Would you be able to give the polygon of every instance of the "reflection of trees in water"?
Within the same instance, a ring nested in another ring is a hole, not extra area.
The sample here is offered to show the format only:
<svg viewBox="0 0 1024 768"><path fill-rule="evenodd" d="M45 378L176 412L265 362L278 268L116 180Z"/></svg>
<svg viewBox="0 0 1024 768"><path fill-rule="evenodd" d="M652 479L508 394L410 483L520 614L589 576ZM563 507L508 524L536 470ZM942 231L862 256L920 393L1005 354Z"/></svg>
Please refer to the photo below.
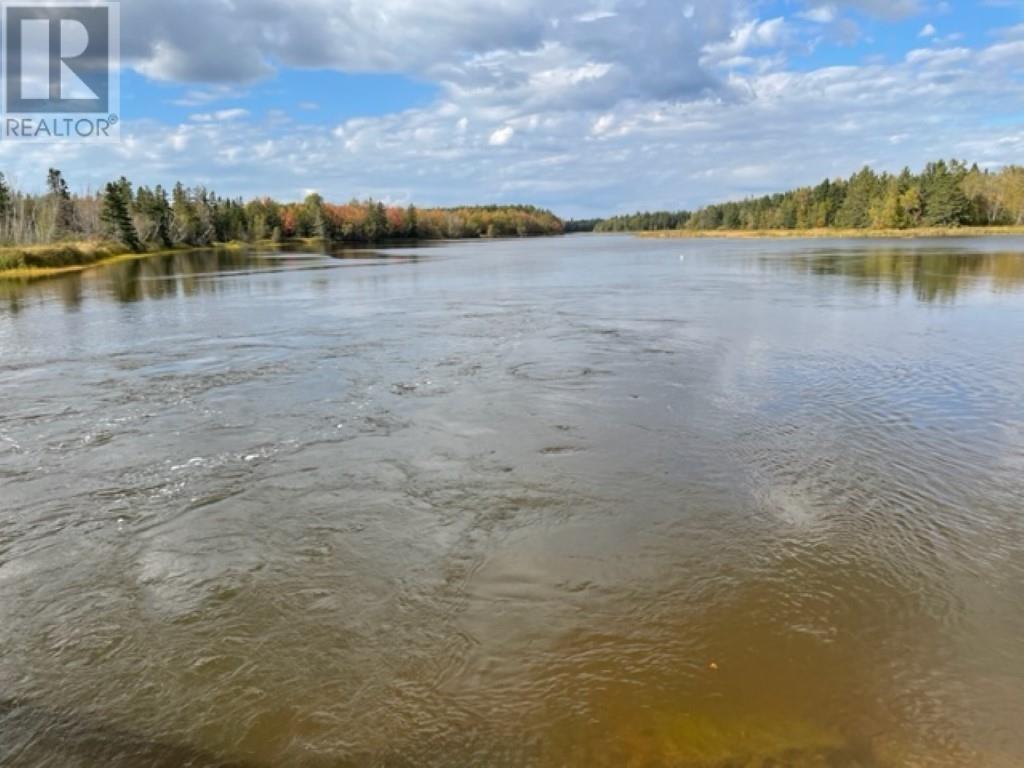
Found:
<svg viewBox="0 0 1024 768"><path fill-rule="evenodd" d="M13 314L18 314L23 308L22 298L29 283L30 282L25 280L8 279L6 280L0 280L0 297L9 312Z"/></svg>
<svg viewBox="0 0 1024 768"><path fill-rule="evenodd" d="M68 275L67 279L61 281L59 288L60 297L62 302L67 310L77 310L82 303L83 291L82 276L79 272L74 274Z"/></svg>
<svg viewBox="0 0 1024 768"><path fill-rule="evenodd" d="M1024 252L969 253L944 251L912 251L896 249L861 252L828 251L794 258L789 261L790 267L813 274L842 276L859 285L878 288L887 287L899 294L910 287L919 300L929 302L952 301L965 290L977 285L979 281L987 280L994 292L1000 293L1024 289Z"/></svg>
<svg viewBox="0 0 1024 768"><path fill-rule="evenodd" d="M234 249L183 251L115 262L84 272L59 276L0 280L0 302L12 313L20 312L31 297L57 297L71 310L81 305L85 285L101 286L121 303L131 303L143 300L226 293L239 284L231 280L232 275L246 273L255 269L276 271L283 263L275 258L275 250L263 248L258 252ZM381 246L373 250L339 247L330 248L329 255L334 260L357 261L374 261L382 259ZM290 254L306 254L315 258L325 258L321 243L307 246L289 245L284 251ZM417 261L419 257L404 254L400 257L403 262ZM325 292L330 282L323 280L316 286Z"/></svg>
<svg viewBox="0 0 1024 768"><path fill-rule="evenodd" d="M112 265L107 272L114 296L121 302L132 302L144 299L157 299L172 298L179 295L192 296L203 293L212 294L223 292L225 288L224 281L217 279L202 279L209 276L251 268L258 263L251 255L240 251L223 250L219 251L199 251L176 253L128 261Z"/></svg>
<svg viewBox="0 0 1024 768"><path fill-rule="evenodd" d="M172 298L179 295L192 296L203 293L214 294L225 291L228 287L223 279L206 279L215 275L251 269L262 262L249 253L235 250L209 250L184 252L127 260L102 267L86 276L81 273L38 279L0 280L0 298L12 313L24 308L24 301L33 296L57 296L69 310L78 308L82 301L84 283L95 276L108 282L110 291L117 301L127 303L148 299Z"/></svg>
<svg viewBox="0 0 1024 768"><path fill-rule="evenodd" d="M81 306L83 295L82 273L74 273L46 281L35 278L0 279L0 300L9 312L16 314L25 308L25 299L43 294L44 290L56 296L70 312L76 310ZM44 284L49 287L43 289Z"/></svg>

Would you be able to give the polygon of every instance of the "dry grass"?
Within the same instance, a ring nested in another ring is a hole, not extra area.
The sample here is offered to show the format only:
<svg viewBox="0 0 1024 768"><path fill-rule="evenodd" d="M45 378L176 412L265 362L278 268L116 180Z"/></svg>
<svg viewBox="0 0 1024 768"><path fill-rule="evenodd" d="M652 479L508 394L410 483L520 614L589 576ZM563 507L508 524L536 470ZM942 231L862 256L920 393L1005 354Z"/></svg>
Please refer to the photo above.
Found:
<svg viewBox="0 0 1024 768"><path fill-rule="evenodd" d="M0 279L27 279L40 278L81 271L100 265L172 253L191 249L187 246L137 253L126 250L124 246L116 243L99 241L69 241L56 244L0 248ZM217 244L217 248L235 248L244 246L238 243Z"/></svg>
<svg viewBox="0 0 1024 768"><path fill-rule="evenodd" d="M0 273L30 270L69 270L83 267L118 254L124 250L113 243L84 241L78 242L64 242L42 245L8 247L0 248Z"/></svg>
<svg viewBox="0 0 1024 768"><path fill-rule="evenodd" d="M680 230L645 232L636 233L639 237L662 239L694 239L717 238L746 239L801 239L850 238L867 239L890 238L904 239L927 238L960 238L986 236L1024 236L1024 227L971 227L949 228L937 227L931 228L866 230L862 229L807 229L785 230Z"/></svg>

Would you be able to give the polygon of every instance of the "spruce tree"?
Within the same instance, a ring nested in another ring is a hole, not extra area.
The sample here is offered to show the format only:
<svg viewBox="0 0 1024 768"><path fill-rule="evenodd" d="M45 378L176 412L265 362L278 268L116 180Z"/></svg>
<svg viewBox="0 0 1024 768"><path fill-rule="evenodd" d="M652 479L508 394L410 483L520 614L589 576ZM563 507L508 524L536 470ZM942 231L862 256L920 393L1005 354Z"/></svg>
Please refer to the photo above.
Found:
<svg viewBox="0 0 1024 768"><path fill-rule="evenodd" d="M131 215L131 203L132 199L130 182L123 178L119 181L108 183L105 189L100 218L108 234L121 242L133 252L139 252L143 250L140 240Z"/></svg>
<svg viewBox="0 0 1024 768"><path fill-rule="evenodd" d="M924 222L931 226L959 226L968 222L971 207L970 202L963 190L963 182L967 174L966 168L962 164L955 161L950 164L940 160L927 166L921 178L921 183L924 200Z"/></svg>
<svg viewBox="0 0 1024 768"><path fill-rule="evenodd" d="M172 234L173 216L166 192L162 186L157 185L153 195L150 215L155 219L157 226L156 236L162 246L168 248L173 246Z"/></svg>

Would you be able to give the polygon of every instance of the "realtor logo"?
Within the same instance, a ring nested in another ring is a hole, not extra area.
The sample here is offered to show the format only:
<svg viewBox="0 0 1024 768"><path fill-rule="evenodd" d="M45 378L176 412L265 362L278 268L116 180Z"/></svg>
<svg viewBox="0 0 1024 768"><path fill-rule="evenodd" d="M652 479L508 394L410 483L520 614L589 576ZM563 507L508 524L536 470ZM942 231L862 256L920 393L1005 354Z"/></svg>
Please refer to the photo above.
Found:
<svg viewBox="0 0 1024 768"><path fill-rule="evenodd" d="M2 7L3 72L3 99L2 138L24 140L119 139L119 5L115 2L77 2L3 2Z"/></svg>

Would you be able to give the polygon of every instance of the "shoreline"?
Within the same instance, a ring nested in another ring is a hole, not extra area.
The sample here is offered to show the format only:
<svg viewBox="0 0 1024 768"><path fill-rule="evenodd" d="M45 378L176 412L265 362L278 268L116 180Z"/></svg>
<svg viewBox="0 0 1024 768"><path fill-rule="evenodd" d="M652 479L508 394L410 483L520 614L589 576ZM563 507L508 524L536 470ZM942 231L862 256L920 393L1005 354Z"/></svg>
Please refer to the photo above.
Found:
<svg viewBox="0 0 1024 768"><path fill-rule="evenodd" d="M214 243L204 247L182 246L138 253L117 250L120 246L109 242L89 243L75 242L33 246L0 248L0 265L6 261L30 259L77 260L77 263L64 263L51 266L17 266L0 269L0 280L33 280L84 272L91 269L121 262L198 250L240 249L250 247L277 247L315 242L315 238L294 238L283 241L264 240L253 242ZM577 233L596 235L630 235L643 239L675 239L684 240L717 239L775 240L786 239L903 239L963 239L979 237L1024 237L1024 226L1003 226L999 227L982 227L890 229L828 229L824 228L781 230L672 230Z"/></svg>
<svg viewBox="0 0 1024 768"><path fill-rule="evenodd" d="M28 280L45 278L83 272L93 268L121 262L151 257L168 255L191 249L175 248L141 253L127 252L101 256L95 260L77 264L47 267L31 266L15 267L8 269L0 270L0 280L24 279Z"/></svg>
<svg viewBox="0 0 1024 768"><path fill-rule="evenodd" d="M44 260L49 255L69 254L84 260L79 263L44 266L18 266L0 270L0 280L33 280L84 272L91 269L122 262L200 250L215 250L238 249L245 247L266 247L283 244L266 241L246 243L234 242L216 243L206 246L181 246L141 252L109 250L112 244L56 244L52 246L29 246L21 248L0 248L0 263L5 255L16 254L30 254ZM287 242L300 243L304 240L294 240Z"/></svg>
<svg viewBox="0 0 1024 768"><path fill-rule="evenodd" d="M907 239L1024 236L1024 226L1004 227L969 227L951 228L945 227L902 229L829 229L757 230L667 230L624 233L647 239L853 239Z"/></svg>
<svg viewBox="0 0 1024 768"><path fill-rule="evenodd" d="M70 242L17 247L0 247L0 265L15 260L29 259L43 261L48 260L65 262L47 266L26 266L0 267L0 280L34 280L84 272L91 269L122 262L194 251L215 250L239 250L247 248L276 249L298 246L311 246L324 242L318 238L308 237L295 237L278 241L272 240L215 242L204 246L179 245L174 247L140 252L124 251L122 246L109 242ZM431 239L409 239L408 243L441 242L463 242L482 240L505 239L482 237L477 238ZM375 243L364 242L344 242L333 244L342 247L373 249ZM526 238L539 238L565 235L531 235ZM385 240L375 244L388 243L404 244L397 240Z"/></svg>

